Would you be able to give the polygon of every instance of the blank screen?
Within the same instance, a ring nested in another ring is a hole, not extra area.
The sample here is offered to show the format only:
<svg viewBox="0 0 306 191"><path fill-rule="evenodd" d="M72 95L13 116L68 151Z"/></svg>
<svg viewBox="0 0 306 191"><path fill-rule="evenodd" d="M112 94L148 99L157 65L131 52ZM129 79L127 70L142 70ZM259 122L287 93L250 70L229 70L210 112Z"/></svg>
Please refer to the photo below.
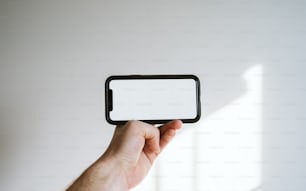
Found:
<svg viewBox="0 0 306 191"><path fill-rule="evenodd" d="M113 97L113 108L110 114L110 118L115 121L124 120L156 120L179 119L192 119L197 117L197 85L195 79L123 79L115 79L110 82L109 87L112 91Z"/></svg>

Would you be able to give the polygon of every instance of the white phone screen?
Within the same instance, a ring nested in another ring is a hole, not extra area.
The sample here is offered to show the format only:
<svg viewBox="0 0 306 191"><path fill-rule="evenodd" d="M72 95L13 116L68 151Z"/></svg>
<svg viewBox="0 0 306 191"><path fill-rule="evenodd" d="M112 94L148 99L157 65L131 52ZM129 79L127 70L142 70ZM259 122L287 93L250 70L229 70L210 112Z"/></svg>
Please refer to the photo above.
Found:
<svg viewBox="0 0 306 191"><path fill-rule="evenodd" d="M114 79L109 82L109 91L111 91L112 100L112 108L109 109L109 116L110 120L115 121L142 120L147 121L159 121L177 119L195 119L199 114L199 105L198 82L193 79Z"/></svg>

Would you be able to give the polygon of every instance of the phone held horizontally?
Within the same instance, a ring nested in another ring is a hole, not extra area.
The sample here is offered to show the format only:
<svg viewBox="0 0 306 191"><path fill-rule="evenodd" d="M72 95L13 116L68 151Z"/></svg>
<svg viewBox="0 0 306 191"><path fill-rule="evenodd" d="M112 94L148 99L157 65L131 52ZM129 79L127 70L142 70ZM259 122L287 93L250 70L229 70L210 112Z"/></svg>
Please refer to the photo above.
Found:
<svg viewBox="0 0 306 191"><path fill-rule="evenodd" d="M118 125L126 123L129 120L139 120L153 124L162 124L175 119L179 119L186 123L192 123L196 122L200 119L201 113L200 90L200 81L198 77L194 75L127 75L119 76L109 76L105 83L105 111L107 121L111 124Z"/></svg>

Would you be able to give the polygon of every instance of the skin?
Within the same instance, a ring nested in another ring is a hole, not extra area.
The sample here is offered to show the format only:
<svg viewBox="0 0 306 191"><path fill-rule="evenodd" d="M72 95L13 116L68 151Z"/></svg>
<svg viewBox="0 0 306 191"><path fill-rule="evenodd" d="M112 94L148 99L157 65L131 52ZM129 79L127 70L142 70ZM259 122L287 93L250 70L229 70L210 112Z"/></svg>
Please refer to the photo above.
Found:
<svg viewBox="0 0 306 191"><path fill-rule="evenodd" d="M116 127L112 140L107 149L102 156L87 169L82 174L67 190L68 191L126 191L134 187L141 182L148 173L154 162L160 153L175 135L177 130L181 128L182 124L181 120L174 120L160 127L158 127L139 121L128 121L125 125Z"/></svg>

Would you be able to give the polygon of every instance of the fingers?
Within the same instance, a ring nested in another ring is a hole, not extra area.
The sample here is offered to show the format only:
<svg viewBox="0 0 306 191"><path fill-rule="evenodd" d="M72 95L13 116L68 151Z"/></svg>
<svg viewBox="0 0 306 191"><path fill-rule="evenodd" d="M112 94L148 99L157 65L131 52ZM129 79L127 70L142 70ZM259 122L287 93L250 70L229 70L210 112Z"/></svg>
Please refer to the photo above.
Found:
<svg viewBox="0 0 306 191"><path fill-rule="evenodd" d="M140 136L142 136L145 140L145 145L142 146L144 146L151 151L157 154L168 144L175 135L176 134L176 130L180 129L183 123L179 120L174 120L162 125L158 130L158 128L150 124L139 121L129 121L126 125L132 129L130 130L134 130L134 132L140 132Z"/></svg>
<svg viewBox="0 0 306 191"><path fill-rule="evenodd" d="M113 142L122 142L124 148L128 147L133 149L135 153L139 153L143 150L147 153L151 153L155 155L158 155L162 149L166 146L175 135L177 130L181 128L182 124L181 120L174 120L169 122L158 128L156 126L140 121L130 121L122 126L117 126L115 133L116 140Z"/></svg>
<svg viewBox="0 0 306 191"><path fill-rule="evenodd" d="M147 148L148 148L155 153L158 154L160 153L160 148L159 144L160 140L160 133L158 129L152 125L147 125L145 129L144 135L146 142L146 144Z"/></svg>
<svg viewBox="0 0 306 191"><path fill-rule="evenodd" d="M180 129L182 125L182 121L180 120L174 120L172 121L171 121L165 124L160 127L160 132L161 136L169 129L176 129L174 130Z"/></svg>
<svg viewBox="0 0 306 191"><path fill-rule="evenodd" d="M159 145L160 137L158 128L157 128L150 124L142 122L143 121L130 121L128 123L131 129L131 131L133 131L140 136L145 139L145 145L140 145L143 147L145 146L147 150L148 148L151 152L158 153L160 152L160 147Z"/></svg>
<svg viewBox="0 0 306 191"><path fill-rule="evenodd" d="M176 134L176 130L180 129L182 125L182 122L179 120L173 120L160 127L160 148L162 151L165 147L171 140L175 135Z"/></svg>

